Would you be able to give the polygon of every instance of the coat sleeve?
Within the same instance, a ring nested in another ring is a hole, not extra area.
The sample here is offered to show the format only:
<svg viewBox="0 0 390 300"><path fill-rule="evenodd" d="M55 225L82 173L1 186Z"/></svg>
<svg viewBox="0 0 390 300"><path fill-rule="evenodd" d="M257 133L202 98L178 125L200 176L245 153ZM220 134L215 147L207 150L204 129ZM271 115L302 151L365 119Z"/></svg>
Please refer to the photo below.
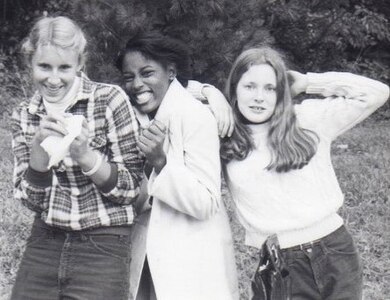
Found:
<svg viewBox="0 0 390 300"><path fill-rule="evenodd" d="M349 73L337 72L329 72L321 74L313 73L308 73L308 85L306 91L307 94L319 94L326 98L321 100L313 99L303 101L302 104L296 106L298 116L303 126L309 123L308 127L317 129L330 138L333 139L347 131L366 118L386 102L389 96L389 87L381 82L357 75Z"/></svg>
<svg viewBox="0 0 390 300"><path fill-rule="evenodd" d="M183 149L174 144L174 139L170 139L169 150L167 154L167 163L157 176L151 176L148 188L150 195L179 211L200 220L205 220L212 216L219 210L221 203L220 180L221 182L219 151L219 142L215 120L209 111L198 102L181 118L182 137Z"/></svg>

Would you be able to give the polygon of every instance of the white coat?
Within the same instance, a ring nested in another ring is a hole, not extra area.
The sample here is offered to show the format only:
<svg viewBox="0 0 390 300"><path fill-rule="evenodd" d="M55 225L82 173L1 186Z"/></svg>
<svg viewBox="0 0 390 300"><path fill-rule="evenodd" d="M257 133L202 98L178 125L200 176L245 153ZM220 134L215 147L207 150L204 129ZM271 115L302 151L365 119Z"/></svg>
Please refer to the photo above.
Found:
<svg viewBox="0 0 390 300"><path fill-rule="evenodd" d="M147 185L148 194L154 198L149 220L148 213L140 215L134 226L130 280L130 296L134 299L138 289L142 267L146 253L158 300L226 300L239 298L236 269L231 232L225 207L221 199L220 187L221 175L219 152L219 142L215 119L205 106L192 97L178 81L173 80L154 118L165 124L167 131L164 147L167 159L167 163L158 175L153 170ZM145 125L142 116L140 117L141 126Z"/></svg>

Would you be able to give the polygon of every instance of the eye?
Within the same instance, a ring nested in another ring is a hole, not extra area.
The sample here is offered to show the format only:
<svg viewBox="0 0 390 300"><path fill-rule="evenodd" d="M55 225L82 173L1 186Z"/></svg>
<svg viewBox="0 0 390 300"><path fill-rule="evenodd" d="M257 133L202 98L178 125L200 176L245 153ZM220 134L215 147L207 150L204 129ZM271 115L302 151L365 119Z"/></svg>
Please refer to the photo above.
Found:
<svg viewBox="0 0 390 300"><path fill-rule="evenodd" d="M148 77L153 76L154 72L153 70L147 70L143 72L142 71L142 76L147 78Z"/></svg>
<svg viewBox="0 0 390 300"><path fill-rule="evenodd" d="M268 92L272 92L276 91L276 87L275 87L272 85L267 85L265 88L266 91Z"/></svg>
<svg viewBox="0 0 390 300"><path fill-rule="evenodd" d="M63 71L67 71L67 70L71 69L71 66L69 65L62 65L58 68Z"/></svg>
<svg viewBox="0 0 390 300"><path fill-rule="evenodd" d="M50 69L50 65L45 63L38 64L38 66L43 70L49 70Z"/></svg>
<svg viewBox="0 0 390 300"><path fill-rule="evenodd" d="M134 77L132 76L127 76L123 78L124 82L127 83L131 83L134 79Z"/></svg>
<svg viewBox="0 0 390 300"><path fill-rule="evenodd" d="M253 84L246 84L248 85L244 85L244 88L248 90L252 90L256 88L255 87Z"/></svg>

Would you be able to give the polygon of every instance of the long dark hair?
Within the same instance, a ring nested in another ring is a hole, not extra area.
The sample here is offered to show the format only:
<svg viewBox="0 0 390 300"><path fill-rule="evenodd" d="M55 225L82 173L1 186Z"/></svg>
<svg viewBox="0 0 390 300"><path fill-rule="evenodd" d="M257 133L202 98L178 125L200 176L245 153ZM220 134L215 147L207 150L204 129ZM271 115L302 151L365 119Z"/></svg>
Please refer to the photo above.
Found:
<svg viewBox="0 0 390 300"><path fill-rule="evenodd" d="M130 52L139 52L149 59L155 60L161 64L166 68L169 64L173 64L175 66L177 73L177 78L183 86L187 86L188 81L191 77L191 64L189 48L181 41L177 39L156 31L138 31L134 36L130 38L123 49L118 56L115 65L121 72L124 56Z"/></svg>
<svg viewBox="0 0 390 300"><path fill-rule="evenodd" d="M299 169L308 163L315 153L317 149L318 137L314 132L299 127L293 105L290 92L286 69L282 56L275 50L267 47L249 49L243 52L236 60L233 65L228 78L226 86L226 94L234 112L236 125L235 129L231 138L223 139L221 147L221 157L226 163L234 159L239 160L244 160L254 148L254 144L250 128L242 122L242 118L237 106L237 98L236 91L237 85L241 77L251 66L261 64L268 64L274 69L277 80L276 88L277 92L277 100L275 110L270 120L270 128L268 134L268 146L272 155L271 163L267 166L268 171L273 169L278 172L286 172L293 169Z"/></svg>

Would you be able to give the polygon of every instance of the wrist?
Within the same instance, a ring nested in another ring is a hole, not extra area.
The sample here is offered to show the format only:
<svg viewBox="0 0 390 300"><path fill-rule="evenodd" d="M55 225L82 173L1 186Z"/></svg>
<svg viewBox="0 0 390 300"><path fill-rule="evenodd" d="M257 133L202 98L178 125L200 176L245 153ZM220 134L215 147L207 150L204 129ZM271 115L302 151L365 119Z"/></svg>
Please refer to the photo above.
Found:
<svg viewBox="0 0 390 300"><path fill-rule="evenodd" d="M210 97L214 94L216 89L213 85L207 84L202 84L201 93L205 98L209 98Z"/></svg>
<svg viewBox="0 0 390 300"><path fill-rule="evenodd" d="M153 166L156 173L159 174L166 164L167 163L166 158L164 155L163 157L162 157L155 161L154 162Z"/></svg>
<svg viewBox="0 0 390 300"><path fill-rule="evenodd" d="M84 153L84 154L76 159L75 159L83 171L87 172L93 168L95 166L98 159L98 153L89 149Z"/></svg>

